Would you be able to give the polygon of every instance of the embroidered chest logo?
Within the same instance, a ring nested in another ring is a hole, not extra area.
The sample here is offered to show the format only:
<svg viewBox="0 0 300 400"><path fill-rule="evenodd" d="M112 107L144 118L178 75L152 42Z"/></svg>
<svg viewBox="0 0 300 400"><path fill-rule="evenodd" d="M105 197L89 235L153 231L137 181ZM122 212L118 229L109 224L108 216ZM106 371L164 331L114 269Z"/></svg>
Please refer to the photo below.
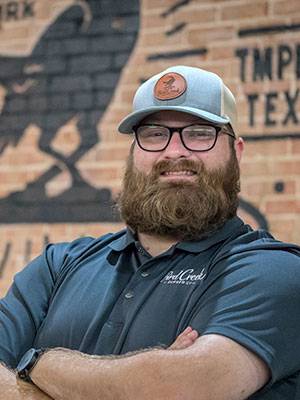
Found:
<svg viewBox="0 0 300 400"><path fill-rule="evenodd" d="M182 270L178 273L174 273L174 271L169 271L167 275L160 281L160 283L165 284L187 285L194 285L200 281L202 281L206 276L205 268L204 267L200 273L195 273L195 269Z"/></svg>
<svg viewBox="0 0 300 400"><path fill-rule="evenodd" d="M157 82L154 89L154 93L156 98L160 100L169 100L174 99L182 95L186 90L187 85L184 77L179 74L174 72L170 72L162 76Z"/></svg>

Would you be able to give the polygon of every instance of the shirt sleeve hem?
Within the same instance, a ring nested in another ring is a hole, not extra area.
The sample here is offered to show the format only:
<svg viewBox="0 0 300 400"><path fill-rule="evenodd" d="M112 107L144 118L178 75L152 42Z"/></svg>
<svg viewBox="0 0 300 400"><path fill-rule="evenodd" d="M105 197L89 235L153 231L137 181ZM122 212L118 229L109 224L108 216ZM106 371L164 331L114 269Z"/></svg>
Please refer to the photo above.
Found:
<svg viewBox="0 0 300 400"><path fill-rule="evenodd" d="M271 378L267 385L269 386L277 380L279 376L279 367L277 361L274 356L274 353L271 348L267 344L263 344L248 334L232 327L216 326L211 325L200 335L215 334L227 337L232 340L238 343L244 347L251 351L258 356L265 362L269 369L271 373Z"/></svg>

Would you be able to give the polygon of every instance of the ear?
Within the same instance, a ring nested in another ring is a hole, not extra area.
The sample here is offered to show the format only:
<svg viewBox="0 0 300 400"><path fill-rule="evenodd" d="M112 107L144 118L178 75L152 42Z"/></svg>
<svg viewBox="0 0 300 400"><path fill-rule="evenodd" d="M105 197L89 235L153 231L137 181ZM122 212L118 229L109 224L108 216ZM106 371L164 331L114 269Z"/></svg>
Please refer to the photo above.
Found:
<svg viewBox="0 0 300 400"><path fill-rule="evenodd" d="M234 147L237 159L239 163L240 163L242 155L244 148L244 140L240 137L238 137L235 141Z"/></svg>

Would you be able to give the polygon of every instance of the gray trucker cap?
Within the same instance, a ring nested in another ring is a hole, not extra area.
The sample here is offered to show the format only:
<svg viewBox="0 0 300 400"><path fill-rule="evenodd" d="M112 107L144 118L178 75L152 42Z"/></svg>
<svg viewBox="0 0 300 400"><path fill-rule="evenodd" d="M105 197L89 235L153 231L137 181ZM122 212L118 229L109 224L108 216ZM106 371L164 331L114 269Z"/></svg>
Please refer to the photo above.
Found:
<svg viewBox="0 0 300 400"><path fill-rule="evenodd" d="M219 76L211 72L198 68L187 66L173 66L147 80L147 81L140 86L135 95L133 103L133 112L123 119L120 123L118 127L119 132L127 134L132 133L132 127L139 124L145 117L158 111L167 110L173 110L188 113L202 118L210 122L221 124L230 124L236 136L238 135L237 126L237 116L236 103L233 94L225 85Z"/></svg>

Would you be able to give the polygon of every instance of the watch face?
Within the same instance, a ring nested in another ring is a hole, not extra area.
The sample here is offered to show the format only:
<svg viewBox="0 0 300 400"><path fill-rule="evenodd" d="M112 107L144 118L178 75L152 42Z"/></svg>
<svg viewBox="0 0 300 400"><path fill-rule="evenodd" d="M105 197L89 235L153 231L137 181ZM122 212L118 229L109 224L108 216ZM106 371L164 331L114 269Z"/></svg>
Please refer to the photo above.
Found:
<svg viewBox="0 0 300 400"><path fill-rule="evenodd" d="M17 367L17 370L19 378L26 381L31 381L29 377L29 373L32 367L34 366L37 359L39 355L39 353L36 349L32 348L31 348L24 354L19 363Z"/></svg>

